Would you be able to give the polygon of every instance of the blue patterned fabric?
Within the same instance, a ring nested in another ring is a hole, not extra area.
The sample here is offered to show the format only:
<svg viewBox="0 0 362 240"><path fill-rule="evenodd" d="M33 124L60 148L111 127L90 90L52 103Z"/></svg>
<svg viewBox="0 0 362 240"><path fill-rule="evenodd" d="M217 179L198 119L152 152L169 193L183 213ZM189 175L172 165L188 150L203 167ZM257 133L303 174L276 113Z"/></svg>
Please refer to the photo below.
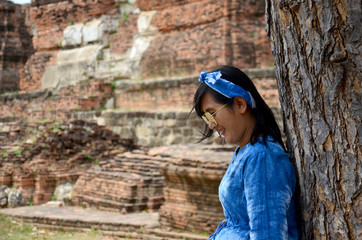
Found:
<svg viewBox="0 0 362 240"><path fill-rule="evenodd" d="M219 196L226 219L223 223L209 239L222 240L245 240L243 239L261 240L298 239L298 234L294 200L294 193L296 182L296 178L293 166L289 160L288 154L284 152L279 143L271 141L268 137L265 145L259 141L253 145L249 143L241 149L236 150L225 174L219 186Z"/></svg>
<svg viewBox="0 0 362 240"><path fill-rule="evenodd" d="M216 72L210 72L212 73L205 72L201 72L199 79L200 82L203 82L216 91L228 98L239 97L243 97L248 105L252 108L256 107L255 101L250 93L242 88L242 87L233 83L222 78L221 77L222 75L220 71Z"/></svg>

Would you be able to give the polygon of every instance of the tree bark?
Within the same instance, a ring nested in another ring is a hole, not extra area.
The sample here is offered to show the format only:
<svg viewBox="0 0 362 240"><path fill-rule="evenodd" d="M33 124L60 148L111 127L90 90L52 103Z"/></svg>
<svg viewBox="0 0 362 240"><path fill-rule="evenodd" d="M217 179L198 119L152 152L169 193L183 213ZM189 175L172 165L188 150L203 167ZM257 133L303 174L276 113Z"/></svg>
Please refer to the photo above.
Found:
<svg viewBox="0 0 362 240"><path fill-rule="evenodd" d="M272 43L272 50L275 58L276 74L283 114L288 150L296 166L300 187L301 239L362 239L362 231L361 218L362 212L361 189L361 143L362 132L361 119L362 113L361 72L362 66L361 53L362 49L361 42L361 0L266 0L266 11L267 31Z"/></svg>

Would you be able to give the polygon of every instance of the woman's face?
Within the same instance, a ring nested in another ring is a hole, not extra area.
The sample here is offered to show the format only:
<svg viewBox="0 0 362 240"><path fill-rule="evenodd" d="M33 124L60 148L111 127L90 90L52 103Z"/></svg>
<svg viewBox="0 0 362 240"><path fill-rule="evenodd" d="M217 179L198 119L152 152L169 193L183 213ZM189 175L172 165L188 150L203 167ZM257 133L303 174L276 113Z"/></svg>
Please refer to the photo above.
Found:
<svg viewBox="0 0 362 240"><path fill-rule="evenodd" d="M214 115L213 116L217 123L216 127L213 123L209 124L209 128L217 131L225 138L225 142L229 144L237 144L241 147L245 146L250 140L251 134L255 124L255 119L248 110L245 100L240 97L236 97L234 101L232 108L226 107L223 108ZM203 112L208 112L212 114L221 107L224 105L216 102L214 98L210 93L206 93L201 100L201 108Z"/></svg>

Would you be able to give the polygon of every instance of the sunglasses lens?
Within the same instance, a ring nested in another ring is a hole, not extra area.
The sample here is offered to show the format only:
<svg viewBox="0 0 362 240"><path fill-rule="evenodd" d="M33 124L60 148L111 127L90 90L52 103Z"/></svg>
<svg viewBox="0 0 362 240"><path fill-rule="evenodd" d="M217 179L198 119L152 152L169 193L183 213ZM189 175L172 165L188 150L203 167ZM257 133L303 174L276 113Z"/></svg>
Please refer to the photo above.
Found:
<svg viewBox="0 0 362 240"><path fill-rule="evenodd" d="M213 123L213 124L217 125L216 121L212 115L210 113L206 112L204 115L208 122L207 124Z"/></svg>
<svg viewBox="0 0 362 240"><path fill-rule="evenodd" d="M203 115L202 118L204 122L208 125L209 123L209 121L205 115Z"/></svg>

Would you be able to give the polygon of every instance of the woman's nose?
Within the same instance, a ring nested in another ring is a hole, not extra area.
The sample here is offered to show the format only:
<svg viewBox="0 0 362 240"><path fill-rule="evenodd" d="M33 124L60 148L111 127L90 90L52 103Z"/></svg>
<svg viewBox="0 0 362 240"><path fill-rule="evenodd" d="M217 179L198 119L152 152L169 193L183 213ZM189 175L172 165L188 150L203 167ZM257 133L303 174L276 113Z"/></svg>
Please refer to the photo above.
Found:
<svg viewBox="0 0 362 240"><path fill-rule="evenodd" d="M211 122L209 122L208 127L212 130L214 130L215 126L216 127L215 123Z"/></svg>

